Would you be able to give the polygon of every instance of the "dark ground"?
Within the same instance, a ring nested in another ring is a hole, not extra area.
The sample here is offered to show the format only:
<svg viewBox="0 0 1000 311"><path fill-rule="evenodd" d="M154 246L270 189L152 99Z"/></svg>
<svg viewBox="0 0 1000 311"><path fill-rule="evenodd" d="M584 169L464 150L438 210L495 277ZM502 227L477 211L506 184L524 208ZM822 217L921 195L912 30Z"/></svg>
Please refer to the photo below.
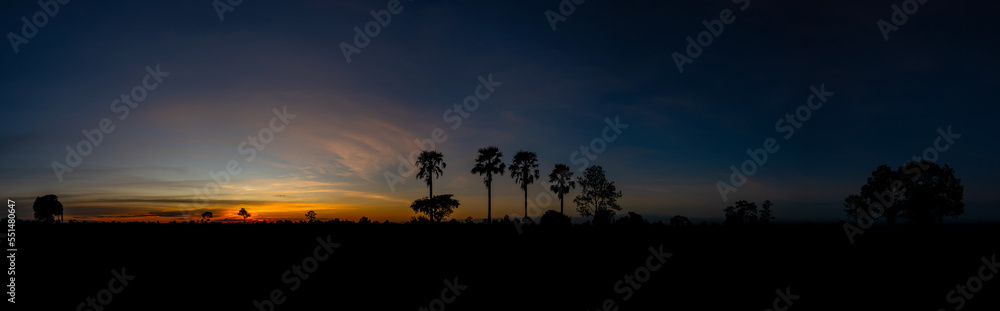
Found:
<svg viewBox="0 0 1000 311"><path fill-rule="evenodd" d="M958 304L945 301L949 291L977 274L983 256L988 260L1000 250L1000 225L914 227L910 226L872 227L851 246L840 225L801 225L752 228L643 226L598 228L578 225L558 230L532 225L519 235L513 225L309 224L158 224L69 223L49 225L22 222L18 225L17 310L77 310L78 305L107 287L114 268L136 277L119 293L114 295L104 310L257 310L252 302L266 300L274 288L283 290L285 301L273 310L415 310L429 305L446 287L444 280L458 278L458 283L467 287L455 301L444 306L446 310L601 310L604 299L614 299L619 310L763 310L771 307L780 287L799 297L788 310L953 310ZM650 247L662 249L674 255L624 302L614 286L624 275L646 265ZM312 256L319 236L341 244L294 292L282 279L282 273ZM1000 280L989 280L961 310L997 310L1000 305Z"/></svg>

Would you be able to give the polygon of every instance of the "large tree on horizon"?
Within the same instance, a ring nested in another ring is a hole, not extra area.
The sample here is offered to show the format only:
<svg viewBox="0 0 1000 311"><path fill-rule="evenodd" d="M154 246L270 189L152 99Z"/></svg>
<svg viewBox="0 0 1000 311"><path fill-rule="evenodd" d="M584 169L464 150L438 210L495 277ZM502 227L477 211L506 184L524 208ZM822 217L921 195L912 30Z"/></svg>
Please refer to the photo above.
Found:
<svg viewBox="0 0 1000 311"><path fill-rule="evenodd" d="M527 186L540 177L537 156L534 152L522 151L518 151L515 155L509 168L511 177L519 184L524 193L524 217L528 217L527 210Z"/></svg>
<svg viewBox="0 0 1000 311"><path fill-rule="evenodd" d="M436 177L440 177L443 173L443 168L446 168L446 164L443 160L443 156L441 152L424 150L420 154L417 161L415 163L420 169L416 176L417 179L424 179L429 188L429 194L428 198L433 198L433 179Z"/></svg>
<svg viewBox="0 0 1000 311"><path fill-rule="evenodd" d="M445 194L434 197L428 198L427 197L416 200L410 205L414 212L426 214L431 222L439 222L444 218L452 214L453 210L459 206L459 201L452 198L453 194Z"/></svg>
<svg viewBox="0 0 1000 311"><path fill-rule="evenodd" d="M571 180L574 174L568 166L564 164L556 164L553 170L549 175L549 182L551 183L550 190L557 194L560 201L560 213L565 215L563 210L564 202L564 197L571 188L575 188L575 181Z"/></svg>
<svg viewBox="0 0 1000 311"><path fill-rule="evenodd" d="M36 198L33 204L34 218L43 221L50 223L55 221L55 215L59 215L59 221L62 222L63 206L56 195L52 194L37 197Z"/></svg>
<svg viewBox="0 0 1000 311"><path fill-rule="evenodd" d="M577 178L577 182L581 187L581 193L573 200L577 205L577 210L582 217L593 216L595 224L599 220L612 220L616 211L623 209L617 204L617 199L622 197L622 193L616 187L613 181L607 180L604 170L601 166L594 165L587 168L583 176Z"/></svg>
<svg viewBox="0 0 1000 311"><path fill-rule="evenodd" d="M491 223L491 187L493 179L493 174L503 175L507 165L503 163L502 157L503 155L497 146L487 146L489 147L479 149L475 167L470 171L473 174L485 175L484 182L488 190L488 206L487 223Z"/></svg>
<svg viewBox="0 0 1000 311"><path fill-rule="evenodd" d="M873 221L884 217L889 225L901 220L917 224L942 223L944 217L956 217L964 213L964 187L959 179L955 177L954 169L946 165L942 166L926 160L921 162L911 161L894 170L889 166L883 164L876 168L861 189L860 193L848 195L844 200L844 211L850 219L869 218Z"/></svg>
<svg viewBox="0 0 1000 311"><path fill-rule="evenodd" d="M245 208L241 208L241 209L238 213L238 215L243 217L244 219L244 221L246 224L248 216L249 217L251 217L251 215Z"/></svg>

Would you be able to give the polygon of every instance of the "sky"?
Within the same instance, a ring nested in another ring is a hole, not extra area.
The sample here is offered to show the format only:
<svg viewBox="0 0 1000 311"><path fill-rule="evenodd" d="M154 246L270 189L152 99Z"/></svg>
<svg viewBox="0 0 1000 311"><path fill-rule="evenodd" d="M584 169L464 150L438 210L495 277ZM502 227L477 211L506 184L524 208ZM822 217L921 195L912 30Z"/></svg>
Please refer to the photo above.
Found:
<svg viewBox="0 0 1000 311"><path fill-rule="evenodd" d="M31 219L30 203L39 195L56 194L65 207L65 219L108 221L173 221L212 211L218 219L239 219L235 212L244 207L257 219L301 219L312 209L322 218L405 221L416 215L409 204L427 194L428 186L399 164L415 151L430 147L443 153L447 167L434 184L435 194L451 193L462 203L450 218L486 218L487 192L481 176L470 174L478 148L498 145L507 164L519 149L537 153L543 180L557 163L568 164L580 177L583 166L600 165L622 193L620 214L635 212L653 219L682 215L695 219L718 219L736 200L772 201L778 222L834 222L845 219L843 197L857 193L871 172L882 163L897 167L918 155L952 167L965 187L966 212L959 221L1000 221L998 183L997 107L998 29L991 14L1000 8L995 1L927 1L916 8L898 1L592 1L572 5L572 1L376 1L155 1L77 1L40 5L35 1L6 1L0 4L0 28L8 39L0 49L0 97L5 117L0 134L0 187L7 198L16 201L18 218ZM509 175L495 177L493 189L493 217L523 215L525 195ZM736 191L720 191L720 182L731 185L732 169L752 159L747 150L772 149ZM560 206L540 181L528 187L531 217ZM580 193L577 188L567 195L565 213L578 217L571 199ZM360 39L354 27L372 34Z"/></svg>

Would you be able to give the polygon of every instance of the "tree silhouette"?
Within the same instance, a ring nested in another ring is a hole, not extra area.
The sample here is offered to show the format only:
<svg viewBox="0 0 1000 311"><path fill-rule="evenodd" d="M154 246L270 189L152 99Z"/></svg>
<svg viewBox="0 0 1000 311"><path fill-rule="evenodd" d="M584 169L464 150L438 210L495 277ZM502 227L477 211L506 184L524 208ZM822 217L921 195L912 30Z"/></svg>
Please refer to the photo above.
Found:
<svg viewBox="0 0 1000 311"><path fill-rule="evenodd" d="M209 211L207 211L201 214L201 215L203 219L203 222L208 222L213 217L213 213Z"/></svg>
<svg viewBox="0 0 1000 311"><path fill-rule="evenodd" d="M520 184L521 189L524 191L524 217L528 217L527 212L527 186L540 177L538 166L537 156L534 152L518 151L515 155L509 168L510 174L516 183Z"/></svg>
<svg viewBox="0 0 1000 311"><path fill-rule="evenodd" d="M726 218L724 222L725 225L744 225L765 224L769 224L771 220L776 219L772 216L772 212L771 208L773 205L769 200L765 201L760 211L755 203L742 200L735 202L735 206L729 206L724 209Z"/></svg>
<svg viewBox="0 0 1000 311"><path fill-rule="evenodd" d="M540 217L539 224L543 226L567 227L571 227L571 221L570 217L566 216L561 212L557 212L553 210L548 210Z"/></svg>
<svg viewBox="0 0 1000 311"><path fill-rule="evenodd" d="M673 226L689 226L692 224L687 217L682 216L680 215L676 215L670 219L670 225Z"/></svg>
<svg viewBox="0 0 1000 311"><path fill-rule="evenodd" d="M453 194L444 194L430 198L427 197L416 200L411 204L411 208L417 213L426 214L428 219L433 222L439 222L444 218L449 216L459 205L459 201L452 198Z"/></svg>
<svg viewBox="0 0 1000 311"><path fill-rule="evenodd" d="M943 167L927 160L920 162L908 162L902 168L904 194L904 199L899 217L912 223L923 224L942 223L944 217L956 217L964 213L964 187L961 183L961 179L955 177L954 170L947 165Z"/></svg>
<svg viewBox="0 0 1000 311"><path fill-rule="evenodd" d="M572 180L573 173L567 165L563 164L556 164L553 170L549 175L549 182L551 183L550 190L557 194L560 201L560 213L564 213L563 209L564 203L564 195L568 193L569 189L575 188L575 181Z"/></svg>
<svg viewBox="0 0 1000 311"><path fill-rule="evenodd" d="M241 209L238 213L238 215L243 217L244 218L244 222L247 222L247 218L252 216L251 215L251 214L243 208L241 208Z"/></svg>
<svg viewBox="0 0 1000 311"><path fill-rule="evenodd" d="M862 188L859 197L865 201L866 210L873 207L872 203L879 204L874 208L879 208L884 209L882 213L888 224L892 225L898 218L901 206L900 202L903 198L905 189L903 182L903 175L902 170L893 170L889 165L881 165L872 172L872 176L867 178L867 182ZM861 204L861 202L854 199L856 203Z"/></svg>
<svg viewBox="0 0 1000 311"><path fill-rule="evenodd" d="M618 224L632 226L636 226L643 225L647 224L642 216L634 212L629 211L627 215L619 219L614 223Z"/></svg>
<svg viewBox="0 0 1000 311"><path fill-rule="evenodd" d="M955 177L954 170L947 165L943 167L929 161L911 161L894 170L887 165L880 165L867 180L859 194L848 195L844 201L844 211L850 219L869 218L873 220L884 217L889 225L901 220L918 224L941 223L944 217L956 217L964 213L964 187L959 179Z"/></svg>
<svg viewBox="0 0 1000 311"><path fill-rule="evenodd" d="M316 212L315 212L311 210L305 214L305 216L308 220L311 223L315 221L317 216Z"/></svg>
<svg viewBox="0 0 1000 311"><path fill-rule="evenodd" d="M58 215L61 223L62 220L63 206L56 195L52 194L37 197L33 204L34 218L49 223L55 222L55 215Z"/></svg>
<svg viewBox="0 0 1000 311"><path fill-rule="evenodd" d="M621 207L617 204L617 199L622 197L622 193L618 190L613 182L607 180L603 168L595 165L586 169L583 176L577 178L577 182L581 187L581 192L574 200L577 206L577 210L582 217L594 216L593 222L595 225L609 222L614 216L616 211L620 211Z"/></svg>
<svg viewBox="0 0 1000 311"><path fill-rule="evenodd" d="M492 222L491 213L491 187L493 179L493 174L498 174L503 175L506 167L502 160L502 153L496 146L487 146L489 147L479 149L475 167L470 171L473 174L485 175L484 182L488 190L488 210L487 221L488 223Z"/></svg>
<svg viewBox="0 0 1000 311"><path fill-rule="evenodd" d="M443 160L443 156L440 152L434 151L428 151L426 150L421 152L415 164L421 168L416 176L417 179L424 179L430 189L428 198L433 198L433 186L432 182L434 177L440 177L443 173L443 168L447 167Z"/></svg>

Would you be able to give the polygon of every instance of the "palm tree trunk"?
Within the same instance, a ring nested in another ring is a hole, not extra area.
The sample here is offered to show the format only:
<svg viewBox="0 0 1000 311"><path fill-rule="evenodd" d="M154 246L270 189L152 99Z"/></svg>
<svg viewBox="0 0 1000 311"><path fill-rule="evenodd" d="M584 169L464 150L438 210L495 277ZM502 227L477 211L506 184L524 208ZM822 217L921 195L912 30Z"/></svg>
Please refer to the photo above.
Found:
<svg viewBox="0 0 1000 311"><path fill-rule="evenodd" d="M524 191L524 217L528 217L527 210L527 189L525 186Z"/></svg>
<svg viewBox="0 0 1000 311"><path fill-rule="evenodd" d="M563 197L564 196L560 195L560 213L564 215L563 208Z"/></svg>
<svg viewBox="0 0 1000 311"><path fill-rule="evenodd" d="M433 179L431 178L428 179L429 191L430 191L429 195L429 199L433 199Z"/></svg>
<svg viewBox="0 0 1000 311"><path fill-rule="evenodd" d="M488 186L488 212L487 223L491 223L492 222L491 219L491 186Z"/></svg>

